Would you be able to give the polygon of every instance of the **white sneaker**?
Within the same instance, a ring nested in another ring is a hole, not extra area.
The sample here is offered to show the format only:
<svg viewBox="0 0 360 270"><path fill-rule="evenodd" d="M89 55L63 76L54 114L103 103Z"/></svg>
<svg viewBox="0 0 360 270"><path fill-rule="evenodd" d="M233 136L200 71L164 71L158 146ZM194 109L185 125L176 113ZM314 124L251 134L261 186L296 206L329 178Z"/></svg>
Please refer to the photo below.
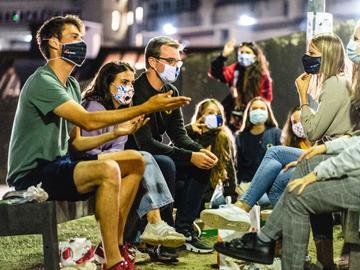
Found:
<svg viewBox="0 0 360 270"><path fill-rule="evenodd" d="M203 221L209 226L214 228L225 229L240 231L248 231L251 225L250 220L249 214L244 210L238 207L233 204L227 204L225 205L221 205L219 209L207 209L202 211L200 216Z"/></svg>
<svg viewBox="0 0 360 270"><path fill-rule="evenodd" d="M167 224L166 222L162 221L156 224L152 224L148 223L144 231L140 237L141 240L147 244L156 245L160 244L166 247L170 247L175 248L180 246L184 244L186 240L185 236L175 231L175 229Z"/></svg>

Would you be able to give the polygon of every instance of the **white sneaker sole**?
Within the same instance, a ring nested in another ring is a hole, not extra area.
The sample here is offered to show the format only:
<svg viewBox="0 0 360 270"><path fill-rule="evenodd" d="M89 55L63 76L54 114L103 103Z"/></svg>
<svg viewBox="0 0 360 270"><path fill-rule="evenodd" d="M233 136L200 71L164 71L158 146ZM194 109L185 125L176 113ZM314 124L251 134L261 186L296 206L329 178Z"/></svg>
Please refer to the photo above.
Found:
<svg viewBox="0 0 360 270"><path fill-rule="evenodd" d="M185 238L169 237L161 238L157 236L153 235L146 235L140 237L141 240L146 243L154 246L160 244L166 247L175 248L182 246L185 242L186 241Z"/></svg>
<svg viewBox="0 0 360 270"><path fill-rule="evenodd" d="M245 232L249 230L251 226L250 222L242 221L232 221L225 218L219 215L217 215L213 213L207 213L205 212L201 214L201 218L209 227L221 229L235 230L236 231Z"/></svg>
<svg viewBox="0 0 360 270"><path fill-rule="evenodd" d="M198 253L205 254L210 253L214 251L213 249L201 249L197 248L192 245L188 243L185 243L186 250L196 253Z"/></svg>

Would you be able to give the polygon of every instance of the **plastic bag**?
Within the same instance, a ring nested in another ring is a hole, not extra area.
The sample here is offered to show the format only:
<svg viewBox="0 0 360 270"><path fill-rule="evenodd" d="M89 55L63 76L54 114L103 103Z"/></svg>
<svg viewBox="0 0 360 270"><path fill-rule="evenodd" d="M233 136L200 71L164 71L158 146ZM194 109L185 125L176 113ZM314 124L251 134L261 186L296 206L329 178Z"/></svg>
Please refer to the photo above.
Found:
<svg viewBox="0 0 360 270"><path fill-rule="evenodd" d="M209 204L209 208L215 209L219 208L220 205L222 205L226 204L226 200L224 196L224 189L223 184L221 180L219 180L218 183L215 188L213 193Z"/></svg>
<svg viewBox="0 0 360 270"><path fill-rule="evenodd" d="M91 241L84 238L75 238L67 241L63 241L59 243L60 261L63 267L81 265L87 262L90 262L94 260L94 248L91 243Z"/></svg>

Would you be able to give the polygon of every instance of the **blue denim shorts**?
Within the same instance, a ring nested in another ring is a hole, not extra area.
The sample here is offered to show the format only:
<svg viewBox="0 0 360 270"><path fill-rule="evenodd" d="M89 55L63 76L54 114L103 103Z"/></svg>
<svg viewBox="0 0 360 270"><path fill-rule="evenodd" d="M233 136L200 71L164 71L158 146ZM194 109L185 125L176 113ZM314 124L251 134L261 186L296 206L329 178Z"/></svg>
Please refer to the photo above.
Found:
<svg viewBox="0 0 360 270"><path fill-rule="evenodd" d="M72 160L67 154L66 156L60 157L53 161L49 161L41 160L38 167L31 171L23 177L17 180L14 184L16 190L22 190L26 189L30 186L42 183L41 187L49 194L49 200L63 200L72 201L85 200L91 196L95 192L85 193L79 193L75 185L73 176L75 167L81 160ZM97 160L97 155L95 156L87 156L84 160Z"/></svg>

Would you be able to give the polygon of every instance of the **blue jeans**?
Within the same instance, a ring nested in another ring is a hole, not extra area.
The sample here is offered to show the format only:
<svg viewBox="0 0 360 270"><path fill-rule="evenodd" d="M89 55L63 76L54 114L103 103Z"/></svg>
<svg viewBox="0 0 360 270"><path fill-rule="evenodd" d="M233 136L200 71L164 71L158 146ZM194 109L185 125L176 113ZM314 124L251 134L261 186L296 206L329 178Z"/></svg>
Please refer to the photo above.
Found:
<svg viewBox="0 0 360 270"><path fill-rule="evenodd" d="M293 161L296 161L303 152L303 150L296 148L284 146L274 146L269 148L266 153L256 172L249 188L241 198L241 200L248 204L251 207L267 192L269 199L273 206L274 206L280 197L290 179L294 169L291 169L286 172L282 170L284 166Z"/></svg>
<svg viewBox="0 0 360 270"><path fill-rule="evenodd" d="M161 170L162 173L166 181L168 187L174 200L176 200L175 195L175 189L176 171L176 167L174 161L169 157L165 155L155 155L152 157L154 157ZM174 227L173 208L173 204L175 203L172 203L161 209L161 216L164 221L169 225L173 227Z"/></svg>
<svg viewBox="0 0 360 270"><path fill-rule="evenodd" d="M140 218L147 214L150 210L157 209L170 204L174 201L163 175L157 163L152 155L148 152L140 151L144 158L145 162L145 169L142 181L137 196L141 196L139 204L136 210Z"/></svg>
<svg viewBox="0 0 360 270"><path fill-rule="evenodd" d="M148 211L162 207L161 212L162 219L167 222L171 227L175 224L172 216L173 202L173 198L172 193L174 193L175 179L175 165L171 158L163 155L157 155L153 156L147 152L141 151L145 160L145 169L143 178L131 210L127 219L124 237L125 242L133 243L134 244L140 241L140 235L147 223L146 217L144 216ZM167 212L167 215L162 215Z"/></svg>

